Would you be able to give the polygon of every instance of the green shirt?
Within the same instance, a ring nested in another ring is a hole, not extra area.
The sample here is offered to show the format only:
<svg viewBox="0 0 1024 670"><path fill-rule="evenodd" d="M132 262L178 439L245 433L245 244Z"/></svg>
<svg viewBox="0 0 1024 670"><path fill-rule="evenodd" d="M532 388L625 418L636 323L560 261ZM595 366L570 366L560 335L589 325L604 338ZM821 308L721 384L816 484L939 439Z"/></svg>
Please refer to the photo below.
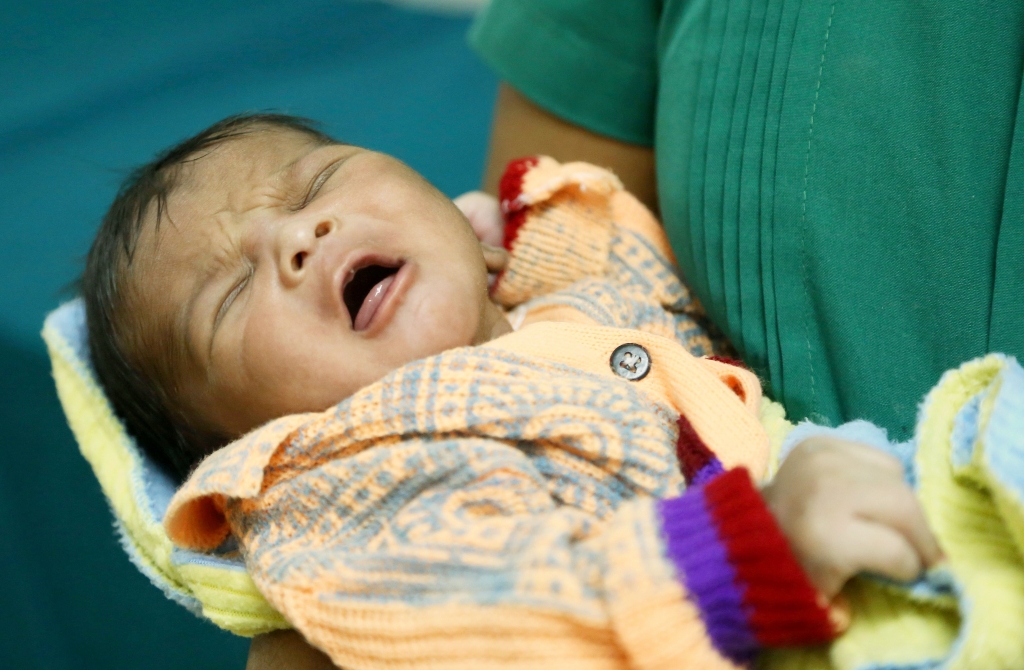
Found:
<svg viewBox="0 0 1024 670"><path fill-rule="evenodd" d="M1019 0L890 0L858 3L823 0L627 0L620 2L573 0L494 0L470 33L473 46L501 77L545 109L598 133L655 147L662 214L683 273L716 321L793 417L835 422L856 418L873 420L901 440L912 433L918 401L945 370L991 350L1024 356L1024 105L1019 105L1024 57L1024 3Z"/></svg>

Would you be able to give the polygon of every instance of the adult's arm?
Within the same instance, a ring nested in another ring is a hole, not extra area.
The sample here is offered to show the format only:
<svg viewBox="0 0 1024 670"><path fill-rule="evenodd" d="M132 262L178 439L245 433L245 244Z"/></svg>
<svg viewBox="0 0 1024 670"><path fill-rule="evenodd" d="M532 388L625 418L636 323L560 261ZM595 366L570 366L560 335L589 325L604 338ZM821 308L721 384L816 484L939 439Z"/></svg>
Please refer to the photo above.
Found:
<svg viewBox="0 0 1024 670"><path fill-rule="evenodd" d="M496 195L498 182L509 160L529 155L548 155L561 162L584 161L610 169L619 176L626 188L654 212L658 213L654 153L651 147L628 143L595 133L583 127L566 121L541 108L506 83L501 83L498 93L483 187L486 192Z"/></svg>
<svg viewBox="0 0 1024 670"><path fill-rule="evenodd" d="M257 636L252 640L245 670L333 670L336 668L327 656L312 646L298 633L292 630L283 630Z"/></svg>

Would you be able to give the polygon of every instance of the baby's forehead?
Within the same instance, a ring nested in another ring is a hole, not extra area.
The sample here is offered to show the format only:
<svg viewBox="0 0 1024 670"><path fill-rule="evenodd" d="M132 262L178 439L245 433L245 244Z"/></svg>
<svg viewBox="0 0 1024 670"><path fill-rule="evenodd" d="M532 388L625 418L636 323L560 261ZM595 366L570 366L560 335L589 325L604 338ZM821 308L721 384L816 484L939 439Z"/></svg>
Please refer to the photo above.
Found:
<svg viewBox="0 0 1024 670"><path fill-rule="evenodd" d="M267 192L289 188L295 181L303 158L322 144L315 139L293 130L283 129L262 129L229 139L188 158L181 164L174 188L167 199L182 204L214 204L219 200L234 201L256 189Z"/></svg>

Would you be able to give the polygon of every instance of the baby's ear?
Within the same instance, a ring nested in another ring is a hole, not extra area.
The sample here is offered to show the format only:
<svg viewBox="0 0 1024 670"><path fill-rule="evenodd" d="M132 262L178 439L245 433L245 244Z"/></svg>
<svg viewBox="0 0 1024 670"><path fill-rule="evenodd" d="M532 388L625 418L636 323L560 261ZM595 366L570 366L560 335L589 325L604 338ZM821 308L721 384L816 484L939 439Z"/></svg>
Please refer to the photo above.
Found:
<svg viewBox="0 0 1024 670"><path fill-rule="evenodd" d="M495 274L500 273L507 267L509 260L509 255L508 251L501 247L493 246L481 240L480 245L487 269L488 273Z"/></svg>

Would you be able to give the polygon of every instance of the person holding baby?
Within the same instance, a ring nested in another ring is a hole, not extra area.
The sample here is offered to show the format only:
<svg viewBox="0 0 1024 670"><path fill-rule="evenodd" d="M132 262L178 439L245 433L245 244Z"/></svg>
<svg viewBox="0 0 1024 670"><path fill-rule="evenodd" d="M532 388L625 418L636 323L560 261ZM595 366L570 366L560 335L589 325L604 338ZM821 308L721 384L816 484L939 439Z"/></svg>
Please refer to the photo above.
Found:
<svg viewBox="0 0 1024 670"><path fill-rule="evenodd" d="M912 431L915 403L944 369L994 348L1021 354L1019 301L1009 299L1020 278L1020 224L1012 179L1019 169L1009 150L1001 162L973 149L981 132L963 121L979 111L952 106L934 123L958 131L922 148L881 120L897 113L862 99L892 67L884 57L853 73L850 39L867 23L874 39L885 40L885 17L826 3L810 6L629 5L598 13L552 3L493 3L476 28L474 42L503 78L487 181L493 191L509 160L533 153L609 166L638 197L660 213L683 274L715 323L790 414L830 422L867 417L903 440ZM253 429L286 415L325 410L411 362L459 347L487 347L548 320L527 309L525 324L510 321L515 300L496 307L487 293L487 271L509 271L508 255L479 243L457 209L401 164L380 155L340 144L285 119L233 121L149 168L151 182L128 208L132 243L113 238L106 258L120 292L109 301L111 357L129 382L121 396L146 399L136 426L151 425L167 466L185 476L199 459ZM827 602L850 576L865 570L907 580L942 556L894 460L852 443L822 438L796 448L773 481L748 501L770 512L809 583ZM610 324L675 336L691 353L711 354L711 341L693 334L705 324L682 287L658 290L644 284L670 318ZM951 72L988 89L972 103L990 105L987 141L1009 147L1014 134L1007 77L969 78L960 68ZM298 649L303 640L279 634L253 643L252 667L288 649L293 668L327 659ZM752 651L717 639L697 587L688 582L711 655L742 663ZM959 26L948 40L987 44L994 56L1007 52L994 17ZM331 246L368 249L349 265L338 262L338 285L311 281ZM777 638L788 644L818 642L836 631L822 602L802 604L814 635ZM678 482L645 488L644 495L681 501L714 484L695 480L696 470ZM670 268L672 252L642 223L629 228ZM748 455L728 457L712 448L724 467L741 466L764 476L763 463ZM321 295L341 296L350 341L334 337L335 306ZM469 213L483 235L495 225L480 200ZM936 41L924 39L909 62L923 62ZM906 94L899 103L928 111L930 101ZM716 380L749 378L703 364ZM953 210L973 220L972 237L952 233L965 222ZM584 460L601 470L605 462L592 454ZM662 533L673 519L660 507ZM564 318L567 301L547 310ZM856 117L842 111L863 107L870 112ZM305 423L276 428L289 435ZM119 411L116 389L103 380ZM552 76L552 53L563 70ZM954 180L941 166L958 165ZM295 465L276 464L294 478ZM741 402L754 392L742 383Z"/></svg>

